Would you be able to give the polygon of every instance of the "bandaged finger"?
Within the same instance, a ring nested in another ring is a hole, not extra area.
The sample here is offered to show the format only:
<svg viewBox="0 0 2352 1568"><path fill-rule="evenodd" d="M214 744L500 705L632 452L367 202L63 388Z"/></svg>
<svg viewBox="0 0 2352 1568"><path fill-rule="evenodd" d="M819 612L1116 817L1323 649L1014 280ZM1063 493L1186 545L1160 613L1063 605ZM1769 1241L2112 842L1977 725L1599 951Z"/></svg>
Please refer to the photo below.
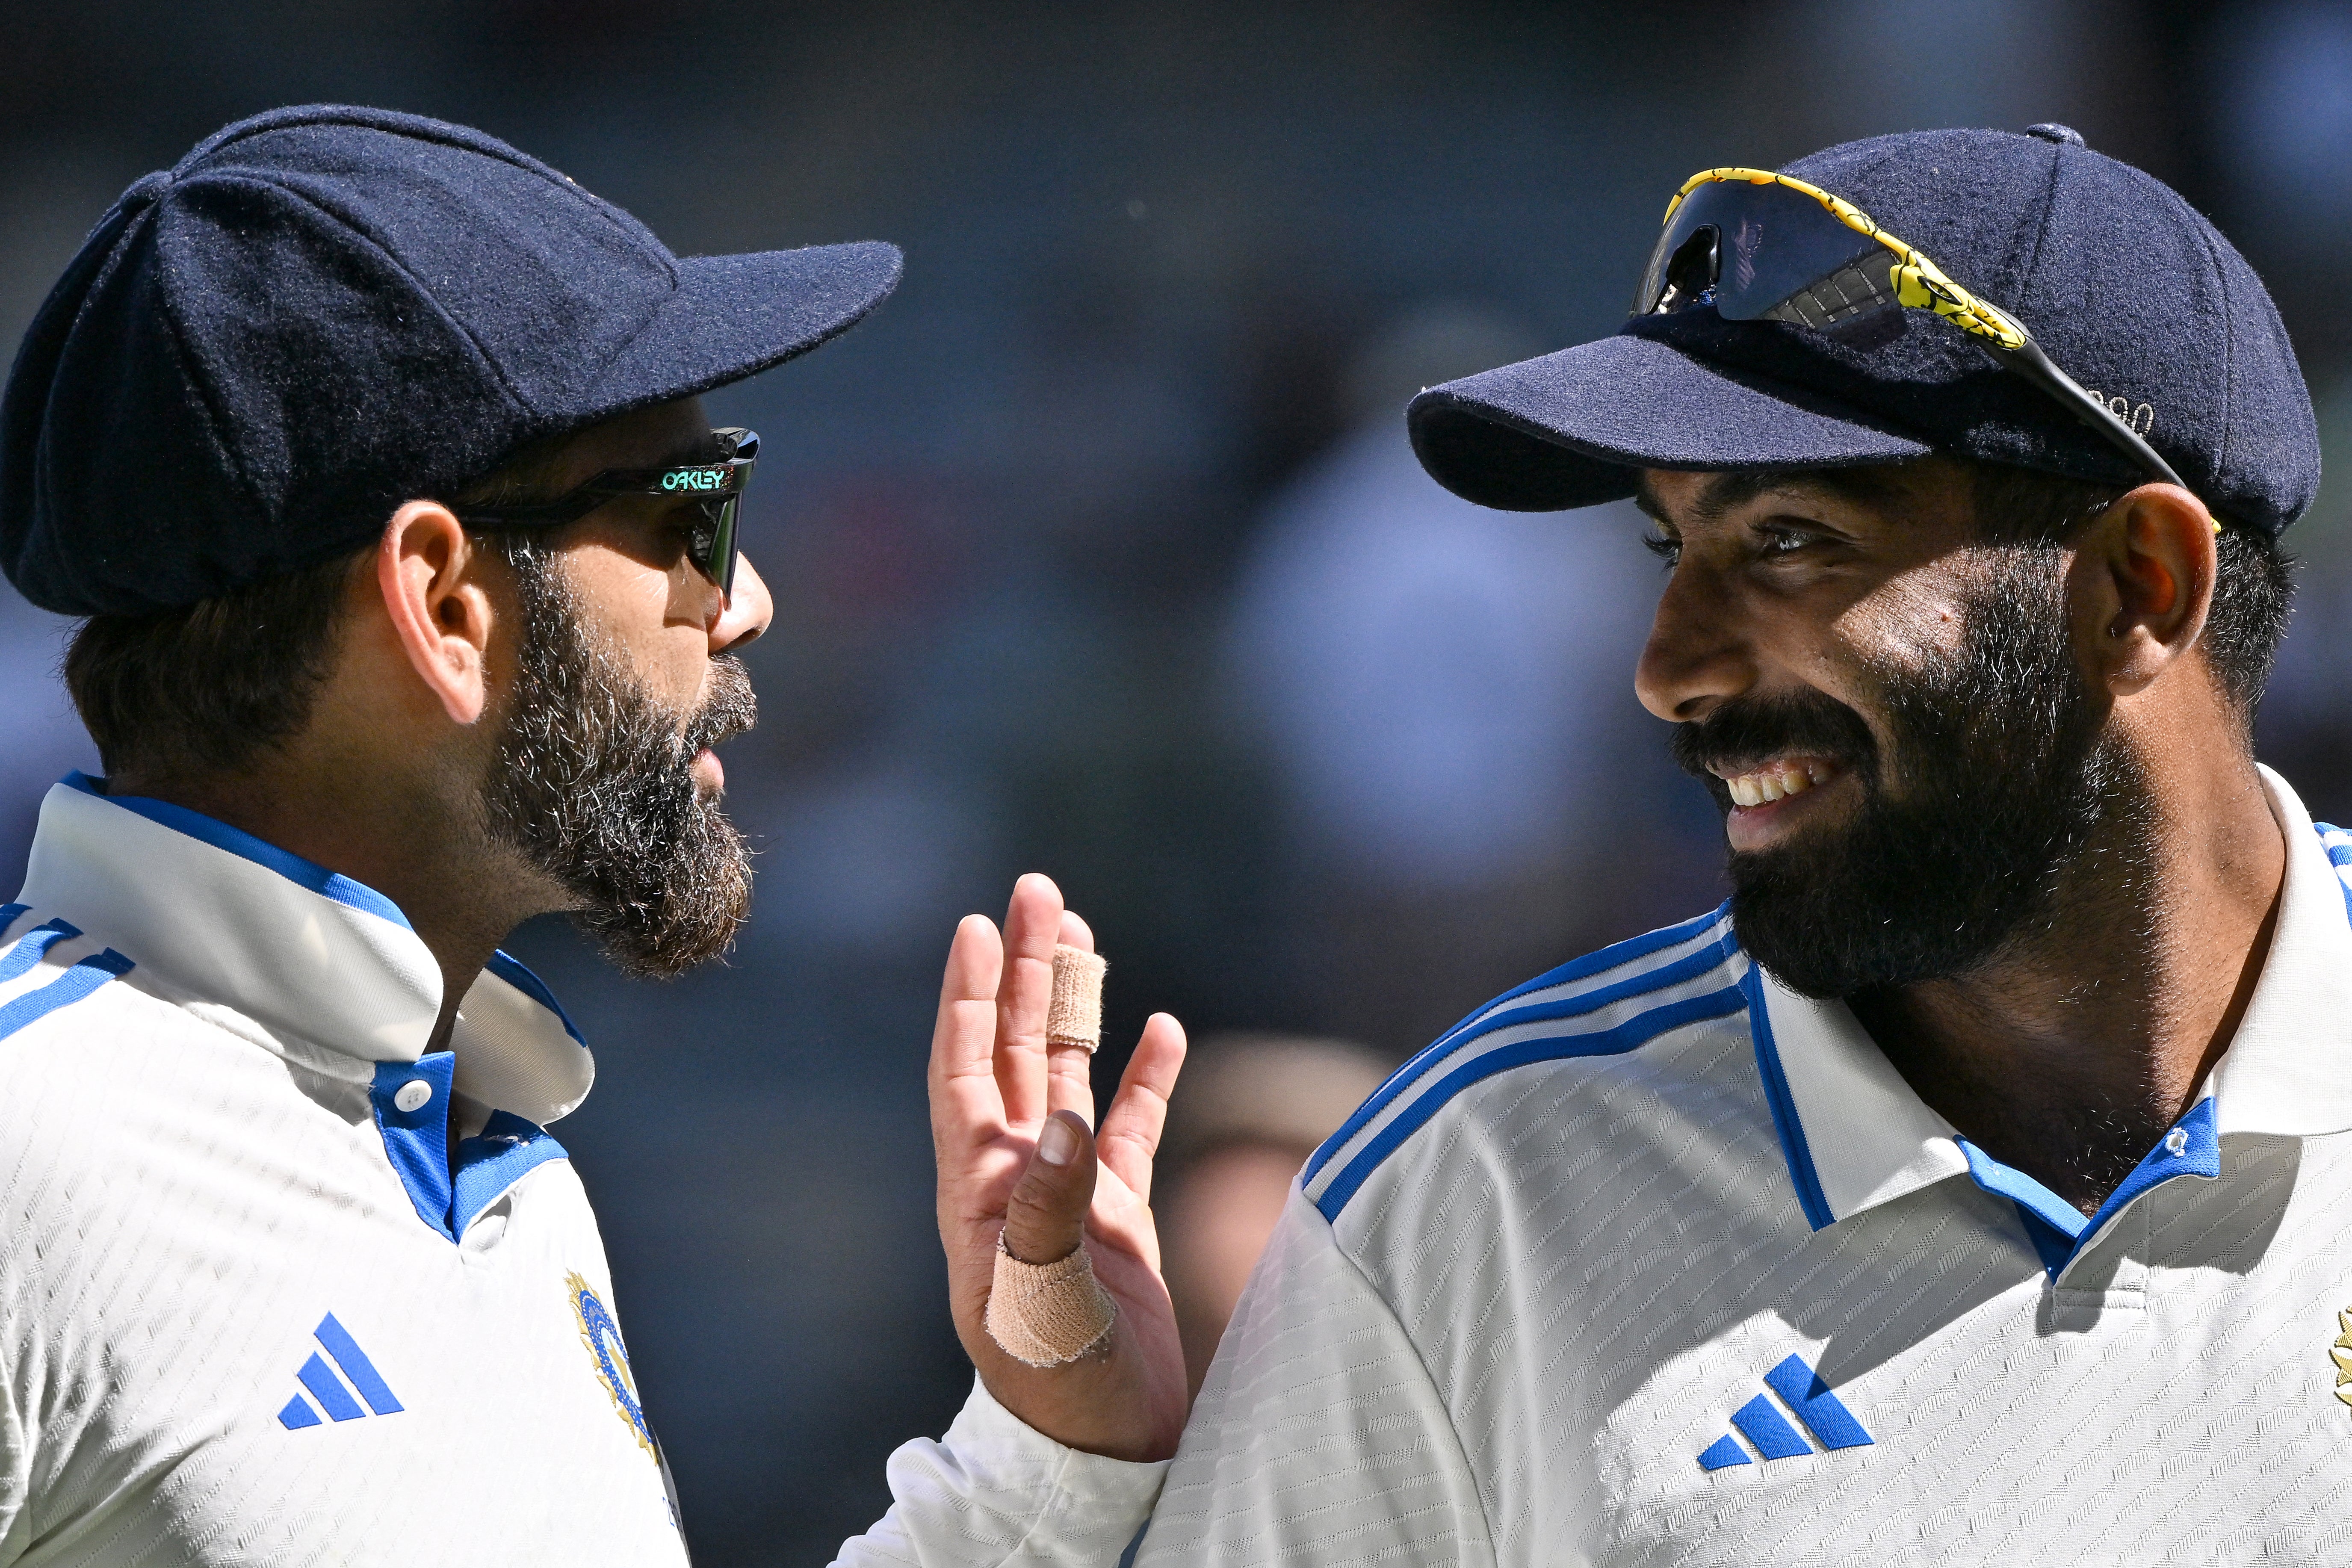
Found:
<svg viewBox="0 0 2352 1568"><path fill-rule="evenodd" d="M1052 984L1047 1015L1046 1033L1049 1047L1081 1047L1091 1054L1098 1047L1101 1035L1101 1000L1107 963L1101 956L1065 944L1057 944L1054 952Z"/></svg>
<svg viewBox="0 0 2352 1568"><path fill-rule="evenodd" d="M984 1323L990 1337L1008 1354L1032 1367L1050 1368L1076 1362L1100 1345L1109 1335L1116 1318L1116 1305L1094 1275L1083 1244L1064 1258L1042 1265L1024 1264L1011 1255L1000 1239Z"/></svg>

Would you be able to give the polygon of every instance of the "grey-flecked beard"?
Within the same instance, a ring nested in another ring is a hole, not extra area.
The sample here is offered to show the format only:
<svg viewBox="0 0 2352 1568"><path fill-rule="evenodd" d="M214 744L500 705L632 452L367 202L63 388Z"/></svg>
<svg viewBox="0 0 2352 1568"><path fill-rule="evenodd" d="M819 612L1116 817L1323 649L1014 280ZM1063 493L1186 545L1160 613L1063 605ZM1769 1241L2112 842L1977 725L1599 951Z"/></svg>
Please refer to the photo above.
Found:
<svg viewBox="0 0 2352 1568"><path fill-rule="evenodd" d="M713 659L706 700L690 716L666 707L647 689L623 657L590 630L551 558L524 545L507 552L516 570L524 622L515 689L483 802L489 831L572 895L572 921L617 966L635 976L669 979L724 953L749 912L751 877L748 847L714 795L705 798L691 771L695 752L752 727L757 705L741 662L725 655Z"/></svg>

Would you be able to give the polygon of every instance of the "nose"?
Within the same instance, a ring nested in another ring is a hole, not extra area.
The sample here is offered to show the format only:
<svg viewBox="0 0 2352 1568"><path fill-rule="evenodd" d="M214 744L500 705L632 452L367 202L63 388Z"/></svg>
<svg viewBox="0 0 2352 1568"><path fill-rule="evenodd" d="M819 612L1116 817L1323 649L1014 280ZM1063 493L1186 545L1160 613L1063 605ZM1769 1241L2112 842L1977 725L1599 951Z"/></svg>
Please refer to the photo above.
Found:
<svg viewBox="0 0 2352 1568"><path fill-rule="evenodd" d="M740 648L761 636L770 626L773 613L772 600L764 582L747 556L737 555L732 590L721 599L719 612L709 626L710 651L715 654Z"/></svg>
<svg viewBox="0 0 2352 1568"><path fill-rule="evenodd" d="M1716 574L1686 555L1675 568L1662 595L1636 670L1635 686L1640 700L1652 714L1674 723L1703 720L1714 708L1752 688L1758 677L1751 649L1738 630L1737 610Z"/></svg>

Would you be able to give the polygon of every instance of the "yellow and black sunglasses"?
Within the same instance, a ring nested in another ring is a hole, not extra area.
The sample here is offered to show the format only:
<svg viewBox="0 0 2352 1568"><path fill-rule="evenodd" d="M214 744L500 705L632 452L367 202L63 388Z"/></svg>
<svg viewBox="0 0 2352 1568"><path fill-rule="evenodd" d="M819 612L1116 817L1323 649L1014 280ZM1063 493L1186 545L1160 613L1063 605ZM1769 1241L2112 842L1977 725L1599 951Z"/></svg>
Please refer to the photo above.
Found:
<svg viewBox="0 0 2352 1568"><path fill-rule="evenodd" d="M2053 363L2019 323L1948 279L1931 259L1884 230L1852 203L1789 175L1745 167L1703 170L1684 184L1670 205L1633 305L1636 317L1711 303L1727 321L1773 320L1812 330L1862 349L1890 340L1905 308L1928 310L1966 331L2000 364L2037 386L2133 458L2152 479L2188 487L2134 426Z"/></svg>

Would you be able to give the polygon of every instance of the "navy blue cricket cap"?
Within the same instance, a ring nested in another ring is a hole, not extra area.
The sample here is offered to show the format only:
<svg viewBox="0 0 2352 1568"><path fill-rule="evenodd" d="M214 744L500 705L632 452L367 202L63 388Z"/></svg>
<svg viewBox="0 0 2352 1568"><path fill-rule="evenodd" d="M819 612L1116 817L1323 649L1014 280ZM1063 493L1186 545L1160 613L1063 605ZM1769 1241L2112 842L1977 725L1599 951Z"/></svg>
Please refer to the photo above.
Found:
<svg viewBox="0 0 2352 1568"><path fill-rule="evenodd" d="M1951 279L2020 321L2058 366L2124 414L2218 515L2276 534L2311 505L2319 479L2319 447L2308 393L2285 331L2259 278L2215 227L2155 177L2084 147L2074 132L2051 125L2026 134L1959 129L1884 136L1828 148L1780 170L1845 199L1937 264ZM1779 321L1724 321L1710 304L1628 320L1616 335L1427 389L1408 408L1412 442L1428 471L1450 490L1486 507L1553 510L1630 497L1640 468L1703 470L1859 466L1948 454L2093 480L2136 484L2147 476L2054 398L1999 366L1959 329L1920 310L1900 310L1900 334L1881 348L1856 349ZM1631 295L1647 250L1606 283Z"/></svg>
<svg viewBox="0 0 2352 1568"><path fill-rule="evenodd" d="M403 500L452 497L524 444L742 379L809 350L847 329L896 287L901 254L880 242L681 259L628 214L488 134L420 117L357 107L313 106L279 110L231 125L127 190L90 234L31 322L0 400L0 566L28 600L63 614L142 614L183 605L363 547Z"/></svg>

